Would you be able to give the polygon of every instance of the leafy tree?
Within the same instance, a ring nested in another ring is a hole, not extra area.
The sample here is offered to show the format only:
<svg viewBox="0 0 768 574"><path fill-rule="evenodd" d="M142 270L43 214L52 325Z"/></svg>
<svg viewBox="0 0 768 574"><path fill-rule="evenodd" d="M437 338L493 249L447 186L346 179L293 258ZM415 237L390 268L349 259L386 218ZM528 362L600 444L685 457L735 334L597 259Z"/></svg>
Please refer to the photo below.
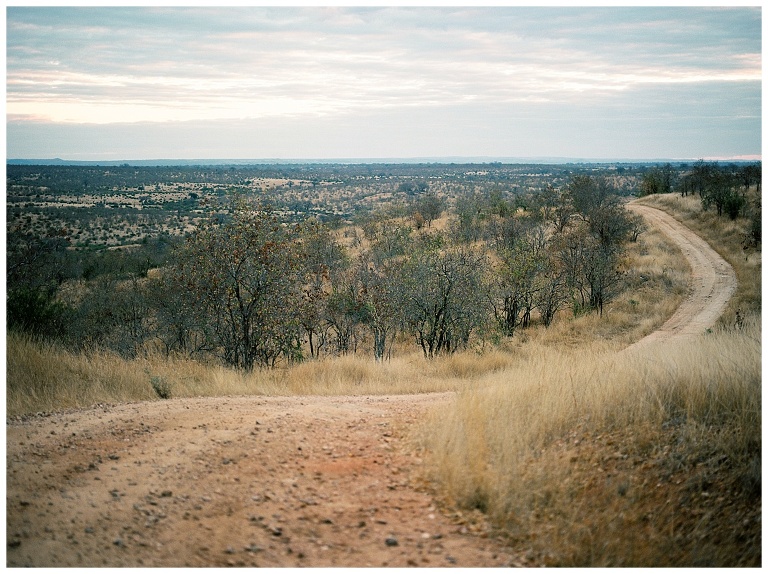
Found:
<svg viewBox="0 0 768 574"><path fill-rule="evenodd" d="M560 192L551 184L546 186L543 190L538 193L533 195L532 200L532 206L540 215L542 220L548 222L554 220L554 214L556 209L562 204Z"/></svg>
<svg viewBox="0 0 768 574"><path fill-rule="evenodd" d="M327 309L328 301L333 289L346 274L350 265L349 257L345 250L335 239L328 227L313 219L302 224L300 228L300 245L305 272L305 277L299 316L301 325L306 335L311 357L318 357L321 349L325 346L327 337Z"/></svg>
<svg viewBox="0 0 768 574"><path fill-rule="evenodd" d="M644 196L665 193L669 192L665 188L663 173L658 167L654 167L644 173L641 180L640 187L640 195Z"/></svg>
<svg viewBox="0 0 768 574"><path fill-rule="evenodd" d="M152 335L154 340L159 343L166 356L175 353L194 356L195 355L214 352L216 348L214 339L204 309L195 304L195 298L189 296L188 287L176 269L165 268L159 271L150 278L147 285L148 298L152 303L152 311L154 320L152 324Z"/></svg>
<svg viewBox="0 0 768 574"><path fill-rule="evenodd" d="M617 290L622 276L619 270L620 251L606 246L584 227L571 230L555 239L556 255L563 271L566 284L570 290L575 312L588 309L596 310L602 315L604 304L610 300Z"/></svg>
<svg viewBox="0 0 768 574"><path fill-rule="evenodd" d="M403 263L403 276L408 279L404 286L405 294L404 311L407 325L421 347L426 358L432 358L441 353L452 352L467 345L472 332L483 327L487 314L483 294L485 290L482 273L487 264L484 254L468 248L451 248L443 251L429 247L423 247L414 251Z"/></svg>
<svg viewBox="0 0 768 574"><path fill-rule="evenodd" d="M49 290L21 287L10 290L7 294L6 315L8 329L26 332L38 336L54 338L62 336L66 331L66 320L68 308L60 302L56 301L54 296Z"/></svg>
<svg viewBox="0 0 768 574"><path fill-rule="evenodd" d="M758 247L761 243L762 226L761 221L761 195L758 193L753 206L750 226L749 239L751 244Z"/></svg>
<svg viewBox="0 0 768 574"><path fill-rule="evenodd" d="M337 353L345 355L351 351L356 351L356 331L359 325L365 321L367 311L363 302L359 299L351 269L338 283L333 286L333 290L329 295L325 310L325 319L331 331L334 335L335 345Z"/></svg>
<svg viewBox="0 0 768 574"><path fill-rule="evenodd" d="M476 194L471 195L462 195L457 199L455 208L456 214L456 219L452 225L451 234L456 242L465 243L471 243L480 239L482 232L481 220L484 218L483 211L482 198Z"/></svg>
<svg viewBox="0 0 768 574"><path fill-rule="evenodd" d="M39 237L12 229L6 236L6 278L7 284L6 315L7 327L45 337L62 337L67 330L68 318L68 307L56 299L59 287L68 276L66 257L67 241L61 237Z"/></svg>
<svg viewBox="0 0 768 574"><path fill-rule="evenodd" d="M733 219L737 217L744 203L743 199L735 188L736 181L734 175L724 170L712 167L706 174L701 192L702 207L707 210L714 205L718 216L722 216L724 211Z"/></svg>
<svg viewBox="0 0 768 574"><path fill-rule="evenodd" d="M756 190L759 195L761 187L761 163L755 163L753 164L749 164L742 167L741 172L742 181L745 187L745 192L749 190L750 186L754 183L757 187Z"/></svg>
<svg viewBox="0 0 768 574"><path fill-rule="evenodd" d="M440 217L445 209L445 201L434 193L424 193L415 203L413 209L415 214L420 215L427 227L431 227L432 222Z"/></svg>
<svg viewBox="0 0 768 574"><path fill-rule="evenodd" d="M554 262L554 255L548 252L542 266L542 271L535 277L533 304L539 312L542 324L546 327L550 326L556 314L568 302L568 295L566 277L564 271Z"/></svg>
<svg viewBox="0 0 768 574"><path fill-rule="evenodd" d="M140 353L151 334L151 319L152 315L145 282L138 279L120 280L102 274L96 279L82 285L69 330L69 342L79 349L98 348L107 348L127 357L134 357Z"/></svg>
<svg viewBox="0 0 768 574"><path fill-rule="evenodd" d="M207 328L226 363L249 371L256 365L273 367L279 358L300 359L300 323L297 314L300 296L300 254L296 240L296 231L283 226L267 206L249 205L237 199L231 207L231 217L222 223L215 216L191 235L179 253L175 271L194 305L198 306L206 316Z"/></svg>
<svg viewBox="0 0 768 574"><path fill-rule="evenodd" d="M607 180L603 177L594 177L587 175L576 175L572 177L566 191L566 199L570 200L572 206L576 213L580 215L584 220L589 220L592 215L610 201L615 194L613 192Z"/></svg>
<svg viewBox="0 0 768 574"><path fill-rule="evenodd" d="M380 262L386 259L403 255L407 252L411 245L411 235L412 229L408 226L395 221L388 220L383 221L378 224L375 232L371 233L369 229L368 234L371 240L371 254L375 262Z"/></svg>
<svg viewBox="0 0 768 574"><path fill-rule="evenodd" d="M702 196L712 175L717 169L716 165L705 162L703 159L699 159L694 165L691 172L688 176L691 185L690 188L694 194L698 191L699 195Z"/></svg>
<svg viewBox="0 0 768 574"><path fill-rule="evenodd" d="M535 305L536 285L537 276L542 272L545 261L544 256L543 234L531 234L516 241L513 245L499 250L498 255L499 261L494 278L491 300L495 318L503 334L507 336L513 336L518 326L525 328L530 324L531 313Z"/></svg>
<svg viewBox="0 0 768 574"><path fill-rule="evenodd" d="M383 359L387 350L387 342L392 340L403 320L402 279L402 258L390 258L377 263L364 253L358 261L356 269L356 281L358 285L358 299L362 304L360 316L362 322L368 327L373 337L373 348L375 360L379 361Z"/></svg>
<svg viewBox="0 0 768 574"><path fill-rule="evenodd" d="M423 181L407 181L402 183L397 187L397 191L409 195L416 195L425 193L429 187L427 182Z"/></svg>

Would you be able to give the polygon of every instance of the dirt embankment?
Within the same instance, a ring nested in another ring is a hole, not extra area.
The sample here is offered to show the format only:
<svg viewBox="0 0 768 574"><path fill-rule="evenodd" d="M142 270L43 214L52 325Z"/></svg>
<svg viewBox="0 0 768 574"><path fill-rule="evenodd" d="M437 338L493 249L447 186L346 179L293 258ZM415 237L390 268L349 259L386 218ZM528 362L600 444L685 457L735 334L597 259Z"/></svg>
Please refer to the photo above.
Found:
<svg viewBox="0 0 768 574"><path fill-rule="evenodd" d="M7 423L7 566L394 566L468 567L526 565L526 549L512 550L494 536L478 516L444 516L418 480L419 461L403 444L404 433L427 409L452 399L450 394L400 396L183 399L91 408L86 410L12 420ZM654 209L635 205L634 209L680 244L694 269L692 296L660 331L642 342L700 332L716 320L736 285L732 270L704 243L671 218Z"/></svg>

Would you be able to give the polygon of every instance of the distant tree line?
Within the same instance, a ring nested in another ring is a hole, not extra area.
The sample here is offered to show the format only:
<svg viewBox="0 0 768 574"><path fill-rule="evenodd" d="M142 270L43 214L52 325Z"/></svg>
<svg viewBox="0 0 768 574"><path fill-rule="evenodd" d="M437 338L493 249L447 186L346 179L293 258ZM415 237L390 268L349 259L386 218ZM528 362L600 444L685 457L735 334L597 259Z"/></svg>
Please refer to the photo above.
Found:
<svg viewBox="0 0 768 574"><path fill-rule="evenodd" d="M668 164L653 167L643 175L640 186L641 195L648 195L660 193L680 193L682 197L698 195L704 210L714 209L719 217L726 215L732 219L747 217L751 220L749 243L758 245L761 241L761 162L736 165L732 163L725 164L700 160L691 166L685 166L678 170ZM750 194L752 187L756 193Z"/></svg>
<svg viewBox="0 0 768 574"><path fill-rule="evenodd" d="M395 342L413 341L427 359L514 334L538 321L548 327L561 311L599 313L622 288L625 242L635 240L643 228L640 219L628 213L606 178L576 174L562 190L551 187L541 193L512 199L497 190L464 195L449 211L448 225L438 230L430 224L450 208L427 189L415 188L410 204L396 213L379 212L361 219L347 246L337 232L315 219L286 224L270 206L238 195L183 240L155 240L132 250L102 252L101 257L69 250L61 237L34 238L8 234L7 327L57 339L75 349L106 347L130 357L152 349L220 362L246 370L331 355L368 351L379 361L391 355Z"/></svg>

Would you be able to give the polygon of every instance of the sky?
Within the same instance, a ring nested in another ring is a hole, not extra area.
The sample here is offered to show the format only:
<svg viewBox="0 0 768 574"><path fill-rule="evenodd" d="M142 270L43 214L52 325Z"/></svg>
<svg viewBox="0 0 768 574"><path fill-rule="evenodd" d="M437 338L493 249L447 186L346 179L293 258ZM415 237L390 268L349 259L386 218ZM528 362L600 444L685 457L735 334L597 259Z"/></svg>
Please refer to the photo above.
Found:
<svg viewBox="0 0 768 574"><path fill-rule="evenodd" d="M506 6L258 7L6 7L6 158L60 158L76 160L167 159L502 158L669 159L760 158L762 81L761 7L532 7Z"/></svg>

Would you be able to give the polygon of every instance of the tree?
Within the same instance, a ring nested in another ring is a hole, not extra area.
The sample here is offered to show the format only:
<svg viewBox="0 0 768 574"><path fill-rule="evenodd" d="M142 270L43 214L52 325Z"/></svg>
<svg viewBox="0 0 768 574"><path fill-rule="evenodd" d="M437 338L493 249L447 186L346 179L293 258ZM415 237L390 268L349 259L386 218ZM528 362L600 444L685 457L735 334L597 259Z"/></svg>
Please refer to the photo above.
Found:
<svg viewBox="0 0 768 574"><path fill-rule="evenodd" d="M228 221L220 222L215 216L191 235L177 257L176 273L193 303L204 313L207 324L206 329L214 339L223 360L233 366L247 370L257 365L273 367L280 356L291 360L300 358L300 324L298 316L301 282L300 252L296 240L297 232L283 226L267 206L249 205L241 200L234 200Z"/></svg>
<svg viewBox="0 0 768 574"><path fill-rule="evenodd" d="M513 336L518 326L525 328L530 324L531 313L535 305L536 285L537 276L542 272L545 261L544 256L544 240L542 232L521 237L512 245L499 250L498 255L499 262L494 277L493 289L490 298L496 320L503 334L507 336Z"/></svg>
<svg viewBox="0 0 768 574"><path fill-rule="evenodd" d="M428 190L429 187L427 182L423 181L407 181L399 184L397 188L398 192L407 194L408 195L416 195L424 193Z"/></svg>
<svg viewBox="0 0 768 574"><path fill-rule="evenodd" d="M748 238L749 244L756 246L761 245L761 235L762 231L761 216L761 195L758 193L754 202L750 224L750 229Z"/></svg>
<svg viewBox="0 0 768 574"><path fill-rule="evenodd" d="M195 302L195 298L188 295L186 283L181 282L181 276L172 268L166 268L157 271L147 282L148 299L152 302L153 322L152 332L154 339L161 347L166 356L175 353L190 355L215 352L215 341L204 311Z"/></svg>
<svg viewBox="0 0 768 574"><path fill-rule="evenodd" d="M416 214L420 215L427 227L431 227L431 224L434 220L439 218L445 208L445 201L434 193L425 193L416 201L413 208L415 217Z"/></svg>
<svg viewBox="0 0 768 574"><path fill-rule="evenodd" d="M541 272L536 277L533 291L534 295L533 302L540 315L542 324L546 327L550 326L556 314L568 300L567 286L565 274L557 265L552 254L548 253Z"/></svg>
<svg viewBox="0 0 768 574"><path fill-rule="evenodd" d="M329 295L325 310L325 319L331 331L335 336L335 345L337 353L344 355L357 349L354 343L356 336L356 329L365 319L365 309L363 304L359 299L351 269L338 283L333 285L333 290Z"/></svg>
<svg viewBox="0 0 768 574"><path fill-rule="evenodd" d="M716 165L707 163L702 158L695 163L691 172L688 177L691 183L691 188L692 193L696 193L698 190L700 197L704 193L707 183L713 172L717 170Z"/></svg>
<svg viewBox="0 0 768 574"><path fill-rule="evenodd" d="M482 295L484 291L482 272L486 265L485 255L468 248L454 248L443 251L427 247L417 249L403 262L403 277L408 278L404 286L405 294L404 312L408 327L420 346L426 358L432 358L441 353L450 353L467 346L472 332L484 326L487 315L485 303Z"/></svg>
<svg viewBox="0 0 768 574"><path fill-rule="evenodd" d="M462 195L457 199L455 208L456 214L456 219L453 223L451 233L455 241L462 243L471 243L478 240L481 236L482 230L480 223L483 216L482 209L482 199L476 194L471 195Z"/></svg>
<svg viewBox="0 0 768 574"><path fill-rule="evenodd" d="M387 342L392 340L403 320L402 280L403 276L402 269L403 262L402 258L390 258L377 263L366 254L362 254L358 261L355 274L359 301L362 305L360 315L362 323L368 327L373 337L373 348L375 360L380 361L384 358L387 348Z"/></svg>
<svg viewBox="0 0 768 574"><path fill-rule="evenodd" d="M553 220L555 211L562 203L560 193L553 185L549 184L543 190L536 194L533 198L534 207L539 211L541 218L546 222Z"/></svg>
<svg viewBox="0 0 768 574"><path fill-rule="evenodd" d="M67 329L69 309L56 298L60 286L67 277L66 260L67 241L60 236L46 237L38 237L12 229L6 236L6 279L7 283L6 316L8 329L22 330L37 336L52 337L61 337Z"/></svg>
<svg viewBox="0 0 768 574"><path fill-rule="evenodd" d="M612 298L621 279L619 268L620 251L606 246L585 228L577 228L557 237L555 241L556 256L562 269L566 283L571 292L575 312L588 309L597 311L602 315L604 304Z"/></svg>
<svg viewBox="0 0 768 574"><path fill-rule="evenodd" d="M704 185L701 191L702 208L707 211L712 205L716 208L718 216L722 216L724 211L733 219L738 216L743 205L744 201L735 188L737 184L734 175L724 170L713 167L708 171L704 180Z"/></svg>
<svg viewBox="0 0 768 574"><path fill-rule="evenodd" d="M374 232L369 228L366 234L371 242L371 255L376 262L380 262L385 259L404 255L410 247L411 243L411 228L407 226L394 221L389 220L380 222L377 224Z"/></svg>
<svg viewBox="0 0 768 574"><path fill-rule="evenodd" d="M302 291L301 309L299 315L301 325L306 335L311 357L318 358L321 348L326 345L327 326L327 304L334 287L344 277L350 266L349 256L344 248L335 240L328 227L315 220L309 220L300 226L300 245L305 271L305 279Z"/></svg>
<svg viewBox="0 0 768 574"><path fill-rule="evenodd" d="M614 194L607 181L604 177L594 177L587 175L576 175L572 177L566 191L566 198L569 199L574 210L586 220L589 220L591 215L605 205Z"/></svg>
<svg viewBox="0 0 768 574"><path fill-rule="evenodd" d="M655 166L644 173L641 180L640 189L640 196L656 194L661 194L670 193L672 189L673 170L672 165L668 163L661 167Z"/></svg>

